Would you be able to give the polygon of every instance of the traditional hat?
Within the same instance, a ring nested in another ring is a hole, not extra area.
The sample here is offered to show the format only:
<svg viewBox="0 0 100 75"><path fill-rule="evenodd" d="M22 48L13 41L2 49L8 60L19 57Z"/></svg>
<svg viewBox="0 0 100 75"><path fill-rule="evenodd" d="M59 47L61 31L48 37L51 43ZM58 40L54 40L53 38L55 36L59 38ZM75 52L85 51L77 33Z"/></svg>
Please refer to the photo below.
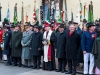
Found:
<svg viewBox="0 0 100 75"><path fill-rule="evenodd" d="M69 21L69 25L73 23L72 21Z"/></svg>
<svg viewBox="0 0 100 75"><path fill-rule="evenodd" d="M78 22L73 22L73 24L78 24Z"/></svg>
<svg viewBox="0 0 100 75"><path fill-rule="evenodd" d="M12 23L10 24L11 28L14 28L14 26L15 28L14 23Z"/></svg>
<svg viewBox="0 0 100 75"><path fill-rule="evenodd" d="M11 25L9 24L5 24L5 28L10 29Z"/></svg>
<svg viewBox="0 0 100 75"><path fill-rule="evenodd" d="M87 22L87 20L85 19L83 19L83 22Z"/></svg>
<svg viewBox="0 0 100 75"><path fill-rule="evenodd" d="M44 25L44 27L50 27L50 23L49 22L45 22Z"/></svg>
<svg viewBox="0 0 100 75"><path fill-rule="evenodd" d="M43 26L39 26L39 30L43 29Z"/></svg>
<svg viewBox="0 0 100 75"><path fill-rule="evenodd" d="M87 25L87 27L95 26L96 25L92 22L88 22Z"/></svg>
<svg viewBox="0 0 100 75"><path fill-rule="evenodd" d="M99 22L100 21L96 19L95 22Z"/></svg>
<svg viewBox="0 0 100 75"><path fill-rule="evenodd" d="M60 24L59 28L65 28L64 24Z"/></svg>
<svg viewBox="0 0 100 75"><path fill-rule="evenodd" d="M36 28L39 28L39 25L36 24L32 27Z"/></svg>
<svg viewBox="0 0 100 75"><path fill-rule="evenodd" d="M25 26L28 26L28 22L25 22Z"/></svg>

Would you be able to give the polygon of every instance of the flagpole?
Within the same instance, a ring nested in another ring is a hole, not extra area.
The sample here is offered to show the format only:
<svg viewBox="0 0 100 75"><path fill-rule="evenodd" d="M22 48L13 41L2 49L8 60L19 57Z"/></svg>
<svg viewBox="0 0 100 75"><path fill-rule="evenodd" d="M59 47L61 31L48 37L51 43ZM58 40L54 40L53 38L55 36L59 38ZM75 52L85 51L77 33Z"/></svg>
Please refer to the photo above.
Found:
<svg viewBox="0 0 100 75"><path fill-rule="evenodd" d="M1 6L1 2L0 5L0 23L1 21L1 11L2 7Z"/></svg>
<svg viewBox="0 0 100 75"><path fill-rule="evenodd" d="M67 26L68 24L68 16L67 5L66 6L67 2L66 0L65 1L65 22Z"/></svg>
<svg viewBox="0 0 100 75"><path fill-rule="evenodd" d="M24 13L23 2L22 3L22 30L21 28L22 32L24 32Z"/></svg>
<svg viewBox="0 0 100 75"><path fill-rule="evenodd" d="M10 24L10 15L9 6L10 6L8 1L8 6L7 15L6 19L7 18Z"/></svg>

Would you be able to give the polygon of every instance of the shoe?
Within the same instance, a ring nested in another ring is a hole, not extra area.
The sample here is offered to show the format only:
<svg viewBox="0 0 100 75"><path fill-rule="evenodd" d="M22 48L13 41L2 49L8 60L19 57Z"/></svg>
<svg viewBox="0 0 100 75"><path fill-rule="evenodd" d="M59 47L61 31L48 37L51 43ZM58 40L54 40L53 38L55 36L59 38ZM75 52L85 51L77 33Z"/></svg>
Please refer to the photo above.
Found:
<svg viewBox="0 0 100 75"><path fill-rule="evenodd" d="M24 64L23 67L27 67L28 66Z"/></svg>
<svg viewBox="0 0 100 75"><path fill-rule="evenodd" d="M37 70L40 69L40 66L37 66Z"/></svg>
<svg viewBox="0 0 100 75"><path fill-rule="evenodd" d="M76 75L76 71L73 71L71 75Z"/></svg>
<svg viewBox="0 0 100 75"><path fill-rule="evenodd" d="M11 66L13 64L7 64L9 63L5 64L5 66Z"/></svg>
<svg viewBox="0 0 100 75"><path fill-rule="evenodd" d="M18 65L18 67L21 67L23 65Z"/></svg>
<svg viewBox="0 0 100 75"><path fill-rule="evenodd" d="M72 72L73 71L69 71L64 74L71 74Z"/></svg>
<svg viewBox="0 0 100 75"><path fill-rule="evenodd" d="M17 66L17 64L13 64L13 66Z"/></svg>
<svg viewBox="0 0 100 75"><path fill-rule="evenodd" d="M31 66L27 66L27 68L31 68Z"/></svg>
<svg viewBox="0 0 100 75"><path fill-rule="evenodd" d="M59 69L57 70L55 71L57 72L59 72L63 71Z"/></svg>
<svg viewBox="0 0 100 75"><path fill-rule="evenodd" d="M64 68L61 72L62 73L66 72L65 71Z"/></svg>
<svg viewBox="0 0 100 75"><path fill-rule="evenodd" d="M38 69L36 67L32 67L32 69Z"/></svg>

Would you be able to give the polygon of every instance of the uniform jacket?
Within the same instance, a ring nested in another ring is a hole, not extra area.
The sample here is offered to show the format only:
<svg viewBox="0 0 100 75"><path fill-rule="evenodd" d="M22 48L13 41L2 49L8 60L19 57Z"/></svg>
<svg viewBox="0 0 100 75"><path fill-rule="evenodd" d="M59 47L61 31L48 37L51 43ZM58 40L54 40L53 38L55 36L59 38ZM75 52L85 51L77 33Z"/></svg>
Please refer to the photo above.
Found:
<svg viewBox="0 0 100 75"><path fill-rule="evenodd" d="M12 33L9 29L6 33L5 31L5 36L4 45L4 49L3 54L10 55L11 53L10 40Z"/></svg>

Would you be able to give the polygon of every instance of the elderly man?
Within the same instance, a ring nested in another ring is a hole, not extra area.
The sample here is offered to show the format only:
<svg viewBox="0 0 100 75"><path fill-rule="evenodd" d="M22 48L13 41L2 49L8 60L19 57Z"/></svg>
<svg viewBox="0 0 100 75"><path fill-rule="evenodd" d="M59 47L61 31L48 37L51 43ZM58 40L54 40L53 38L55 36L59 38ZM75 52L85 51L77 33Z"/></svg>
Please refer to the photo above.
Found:
<svg viewBox="0 0 100 75"><path fill-rule="evenodd" d="M57 49L56 47L57 51L56 56L58 59L58 70L56 70L56 72L60 72L61 70L62 73L65 72L66 60L66 53L65 49L66 43L66 31L64 30L65 28L64 24L61 24L59 27L58 31L59 29L59 31L56 35L57 39L55 40L57 40L56 45Z"/></svg>
<svg viewBox="0 0 100 75"><path fill-rule="evenodd" d="M31 54L33 58L34 65L33 69L39 69L40 67L41 59L40 61L41 57L41 53L42 43L42 39L43 35L42 34L39 30L39 25L34 25L34 29L33 27L34 31L33 35L32 33L32 38L30 46L31 52Z"/></svg>
<svg viewBox="0 0 100 75"><path fill-rule="evenodd" d="M17 62L18 62L18 66L21 67L22 66L21 61L22 47L21 43L22 37L22 32L20 31L20 27L21 26L17 25L16 26L13 33L12 34L11 38L10 45L12 49L11 54L13 58L14 64L12 65L17 66Z"/></svg>
<svg viewBox="0 0 100 75"><path fill-rule="evenodd" d="M44 24L45 30L43 37L43 42L42 42L44 46L44 56L43 69L46 70L50 70L48 71L55 70L55 50L54 49L55 45L54 47L55 41L55 35L52 30L51 31L50 24L47 22Z"/></svg>
<svg viewBox="0 0 100 75"><path fill-rule="evenodd" d="M66 58L68 61L68 72L64 73L67 74L71 74L72 72L72 75L76 75L77 59L77 56L79 51L80 41L80 36L75 30L75 26L76 25L72 24L69 26L69 30L66 36ZM72 67L73 65L73 69Z"/></svg>

